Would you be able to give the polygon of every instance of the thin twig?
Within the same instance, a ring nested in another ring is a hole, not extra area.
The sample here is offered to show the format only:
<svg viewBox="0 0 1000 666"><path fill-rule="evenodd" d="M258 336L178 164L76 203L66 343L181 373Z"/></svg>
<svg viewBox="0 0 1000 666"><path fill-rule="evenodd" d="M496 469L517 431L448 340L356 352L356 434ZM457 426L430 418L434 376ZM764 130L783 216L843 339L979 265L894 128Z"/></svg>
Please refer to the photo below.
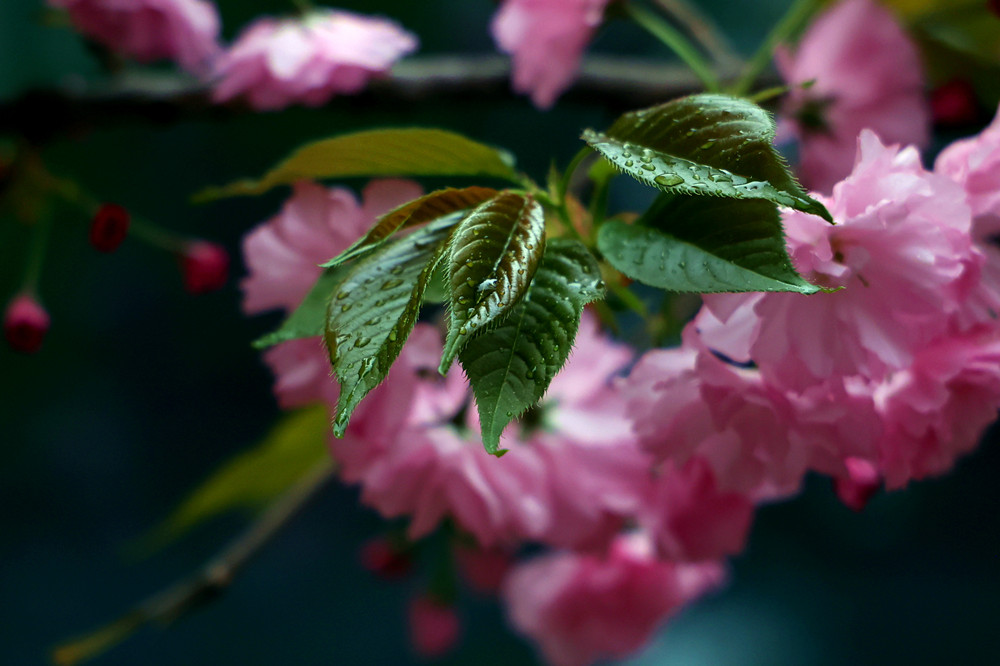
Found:
<svg viewBox="0 0 1000 666"><path fill-rule="evenodd" d="M719 28L712 19L705 14L697 7L686 0L652 0L689 32L713 59L718 64L726 68L736 68L741 66L741 58L728 38Z"/></svg>
<svg viewBox="0 0 1000 666"><path fill-rule="evenodd" d="M94 657L124 640L146 624L155 623L167 625L220 596L225 592L240 571L333 476L334 464L327 462L308 473L294 486L270 506L257 521L193 575L149 598L115 621L88 635L55 648L52 654L53 661L61 666L69 666Z"/></svg>

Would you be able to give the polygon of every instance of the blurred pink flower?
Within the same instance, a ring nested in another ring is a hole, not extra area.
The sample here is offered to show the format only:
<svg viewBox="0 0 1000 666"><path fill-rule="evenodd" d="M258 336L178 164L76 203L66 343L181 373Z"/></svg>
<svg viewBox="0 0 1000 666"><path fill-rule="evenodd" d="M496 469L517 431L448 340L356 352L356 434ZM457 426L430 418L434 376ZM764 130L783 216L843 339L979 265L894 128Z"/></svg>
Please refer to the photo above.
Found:
<svg viewBox="0 0 1000 666"><path fill-rule="evenodd" d="M793 88L782 109L782 115L791 121L799 140L800 178L809 188L828 193L834 184L852 170L858 133L865 128L874 130L887 142L924 147L930 138L930 113L923 92L923 79L918 51L889 11L871 0L844 0L819 16L803 37L795 53L779 48L776 52L776 61L782 77ZM815 82L805 89L801 85L811 81Z"/></svg>
<svg viewBox="0 0 1000 666"><path fill-rule="evenodd" d="M320 106L337 94L353 94L361 91L372 77L386 74L397 60L417 49L417 38L390 20L365 16L343 11L317 10L300 19L259 19L244 31L230 48L216 63L214 100L221 103L242 95L256 110L277 110L298 102L307 106Z"/></svg>
<svg viewBox="0 0 1000 666"><path fill-rule="evenodd" d="M975 217L974 228L975 235L981 239L1000 232L1000 109L992 123L977 136L954 142L942 151L935 162L935 171L951 178L963 186L967 194Z"/></svg>
<svg viewBox="0 0 1000 666"><path fill-rule="evenodd" d="M716 562L684 564L656 559L650 539L645 534L636 533L618 537L605 556L564 552L545 555L514 567L504 584L502 594L510 620L516 630L537 642L546 660L556 666L584 666L603 658L622 658L639 649L663 622L690 602L722 584L725 577L724 567Z"/></svg>
<svg viewBox="0 0 1000 666"><path fill-rule="evenodd" d="M902 488L910 481L942 474L950 470L958 457L972 451L977 445L986 427L995 421L1000 403L1000 336L993 330L960 337L946 338L922 351L909 368L895 375L879 387L876 395L886 423L886 432L879 444L878 466L888 489Z"/></svg>
<svg viewBox="0 0 1000 666"><path fill-rule="evenodd" d="M983 258L970 241L971 216L962 191L950 180L923 170L915 148L884 147L871 131L861 132L858 161L852 174L834 188L833 196L826 203L837 223L832 226L819 218L794 211L786 212L783 219L793 262L806 279L829 288L846 287L840 291L805 297L796 294L774 293L706 301L724 304L718 316L699 318L698 326L716 350L741 361L749 355L768 381L799 390L821 381L858 375L877 380L888 372L909 367L914 353L948 330L955 316L961 313L978 277ZM711 331L718 325L734 326L745 335L741 340Z"/></svg>
<svg viewBox="0 0 1000 666"><path fill-rule="evenodd" d="M595 30L602 23L604 9L610 0L506 0L492 19L491 31L500 50L513 56L513 87L518 93L530 94L535 105L541 108L551 107L557 98L572 82L575 77L581 57Z"/></svg>
<svg viewBox="0 0 1000 666"><path fill-rule="evenodd" d="M379 216L423 194L421 187L415 182L406 180L374 180L363 189L361 204L350 190L343 188L329 188L307 181L301 181L294 186L293 193L276 216L246 234L243 243L244 258L249 274L241 283L244 294L244 311L251 314L278 308L291 312L297 307L323 271L320 265L338 254L363 235Z"/></svg>
<svg viewBox="0 0 1000 666"><path fill-rule="evenodd" d="M545 399L532 416L508 427L500 443L509 453L498 459L484 452L466 383L455 369L443 381L438 400L417 402L451 406L451 411L438 410L431 420L413 418L414 425L380 447L359 449L342 440L332 442L335 457L341 464L343 478L362 485L362 500L388 517L411 516L409 536L416 539L429 533L448 516L486 548L529 539L566 547L602 547L618 531L626 517L635 513L648 481L648 459L639 451L624 412L624 402L609 385L609 376L629 362L630 351L600 335L594 318L585 314L570 361L552 383ZM440 356L440 337L427 367L432 373ZM458 391L465 391L465 401L453 400ZM418 404L413 415L423 411Z"/></svg>
<svg viewBox="0 0 1000 666"><path fill-rule="evenodd" d="M443 656L452 650L458 643L461 632L461 623L453 605L443 603L426 596L413 598L409 607L409 624L411 645L417 654L426 658L435 658Z"/></svg>
<svg viewBox="0 0 1000 666"><path fill-rule="evenodd" d="M33 295L27 291L16 296L8 303L4 313L2 325L5 339L12 350L29 354L35 353L41 349L45 337L50 327L50 317L48 313Z"/></svg>
<svg viewBox="0 0 1000 666"><path fill-rule="evenodd" d="M645 516L640 521L650 532L662 557L677 561L696 561L715 560L742 552L753 519L754 505L749 497L740 493L719 491L711 465L704 458L691 457L682 467L667 462L655 486L654 492L641 513Z"/></svg>
<svg viewBox="0 0 1000 666"><path fill-rule="evenodd" d="M141 62L171 59L193 73L203 74L219 51L218 38L220 27L219 17L214 4L205 0L48 0L49 5L66 10L74 27L85 35L101 43L112 50Z"/></svg>

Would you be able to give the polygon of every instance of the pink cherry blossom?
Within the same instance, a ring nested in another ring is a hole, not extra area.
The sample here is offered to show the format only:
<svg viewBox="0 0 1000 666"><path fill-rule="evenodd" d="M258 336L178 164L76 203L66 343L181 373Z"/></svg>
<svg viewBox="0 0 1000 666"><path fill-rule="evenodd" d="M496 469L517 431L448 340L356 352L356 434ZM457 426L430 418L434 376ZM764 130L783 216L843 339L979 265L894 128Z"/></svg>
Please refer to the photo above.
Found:
<svg viewBox="0 0 1000 666"><path fill-rule="evenodd" d="M414 182L403 180L374 180L364 187L361 204L351 191L343 188L329 188L307 181L301 181L294 186L293 193L276 216L249 232L243 242L244 259L250 273L241 284L244 294L244 310L249 314L280 308L290 312L296 308L323 271L320 265L338 254L363 235L379 216L423 194L421 187Z"/></svg>
<svg viewBox="0 0 1000 666"><path fill-rule="evenodd" d="M622 658L639 649L662 623L690 602L722 584L726 573L718 562L684 564L656 559L650 538L642 533L618 536L606 556L565 552L544 555L515 567L504 583L502 594L510 620L516 630L536 641L546 660L556 666L584 666L603 658Z"/></svg>
<svg viewBox="0 0 1000 666"><path fill-rule="evenodd" d="M441 395L454 396L451 375L456 375L467 400L451 403L452 412L442 411L378 447L360 449L342 440L332 442L334 456L340 463L344 479L362 485L362 500L388 517L410 516L409 537L418 538L427 534L448 516L486 548L527 539L571 547L602 547L619 530L625 518L635 513L648 481L648 459L639 451L624 412L624 400L609 386L609 376L627 363L631 352L600 334L593 316L583 317L574 352L563 371L557 375L535 416L536 426L514 424L506 430L500 444L509 453L498 459L483 451L470 392L455 369L440 389ZM432 372L440 355L440 338L426 368ZM465 421L454 423L461 405L467 404ZM443 407L450 401L438 399L436 403Z"/></svg>
<svg viewBox="0 0 1000 666"><path fill-rule="evenodd" d="M649 530L656 542L658 551L663 557L678 561L697 561L714 560L743 551L755 508L750 498L740 493L720 491L717 486L714 473L707 460L695 456L680 468L668 462L655 486L653 494L643 508L641 521Z"/></svg>
<svg viewBox="0 0 1000 666"><path fill-rule="evenodd" d="M851 171L857 136L865 127L874 130L888 142L924 146L929 141L930 115L923 93L923 80L918 52L890 12L871 0L843 0L819 16L803 37L795 53L780 49L775 53L778 68L786 82L795 87L786 100L781 113L792 121L800 142L800 178L810 188L825 192ZM805 89L802 84L815 81Z"/></svg>
<svg viewBox="0 0 1000 666"><path fill-rule="evenodd" d="M793 263L808 280L829 288L845 287L840 291L809 296L775 293L706 301L725 304L718 316L700 318L697 325L722 354L741 360L748 354L769 381L800 389L821 381L856 375L877 379L888 372L908 367L915 352L946 332L963 309L978 278L983 257L970 241L971 216L962 191L952 181L924 170L914 148L884 147L873 133L865 131L860 135L858 163L850 176L836 186L827 204L837 223L833 226L814 216L792 211L783 217ZM747 336L726 338L712 329L719 325L735 326ZM734 342L732 349L715 345Z"/></svg>
<svg viewBox="0 0 1000 666"><path fill-rule="evenodd" d="M955 142L943 150L936 160L935 171L946 175L962 185L968 196L970 205L975 216L975 233L979 239L1000 232L1000 109L993 122L977 136Z"/></svg>
<svg viewBox="0 0 1000 666"><path fill-rule="evenodd" d="M103 44L112 50L141 62L171 59L193 73L202 74L219 51L218 38L220 27L218 13L213 3L202 0L48 0L49 5L66 10L74 27L87 36Z"/></svg>
<svg viewBox="0 0 1000 666"><path fill-rule="evenodd" d="M390 20L365 16L343 11L317 10L300 19L259 19L244 31L216 65L214 99L221 103L242 95L256 110L276 110L297 103L319 107L336 94L353 94L361 91L373 77L386 74L397 60L417 49L417 38Z"/></svg>
<svg viewBox="0 0 1000 666"><path fill-rule="evenodd" d="M895 375L878 388L877 396L886 426L886 433L879 443L878 467L889 489L901 488L908 482L946 473L958 458L975 448L987 426L995 421L1000 403L1000 337L994 329L959 337L948 337L922 351L909 368Z"/></svg>
<svg viewBox="0 0 1000 666"><path fill-rule="evenodd" d="M513 87L517 92L530 95L535 105L542 108L551 107L557 98L572 82L575 77L581 57L595 30L602 23L604 9L610 0L506 0L495 15L491 27L494 39L501 50L513 56Z"/></svg>

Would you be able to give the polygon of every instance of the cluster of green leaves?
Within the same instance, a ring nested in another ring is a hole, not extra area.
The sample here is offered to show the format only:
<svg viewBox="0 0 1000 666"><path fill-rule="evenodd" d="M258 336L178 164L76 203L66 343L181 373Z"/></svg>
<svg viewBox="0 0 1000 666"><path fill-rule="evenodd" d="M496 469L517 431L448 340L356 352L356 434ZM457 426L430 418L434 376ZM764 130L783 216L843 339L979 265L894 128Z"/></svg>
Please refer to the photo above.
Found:
<svg viewBox="0 0 1000 666"><path fill-rule="evenodd" d="M509 422L536 404L570 354L584 305L603 296L599 256L629 278L673 292L792 291L809 294L819 290L796 274L787 255L777 206L792 207L831 219L825 208L802 190L772 147L774 128L771 116L750 101L725 95L696 95L621 116L606 132L585 131L583 139L619 170L663 192L654 205L632 225L612 218L600 227L594 248L575 238L549 237L547 218L561 214L564 228L574 228L560 187L543 190L515 170L507 153L442 130L396 129L365 132L321 141L304 147L257 181L243 181L202 194L209 197L259 193L300 179L367 176L487 176L516 184L513 188L472 187L439 189L379 217L367 234L325 265L326 270L303 302L276 332L258 341L259 346L322 334L341 390L333 432L342 437L359 402L386 377L427 301L441 299L448 307L448 328L439 370L446 374L457 358L470 381L476 399L485 449L498 456L500 435ZM431 285L437 283L441 293L430 297Z"/></svg>

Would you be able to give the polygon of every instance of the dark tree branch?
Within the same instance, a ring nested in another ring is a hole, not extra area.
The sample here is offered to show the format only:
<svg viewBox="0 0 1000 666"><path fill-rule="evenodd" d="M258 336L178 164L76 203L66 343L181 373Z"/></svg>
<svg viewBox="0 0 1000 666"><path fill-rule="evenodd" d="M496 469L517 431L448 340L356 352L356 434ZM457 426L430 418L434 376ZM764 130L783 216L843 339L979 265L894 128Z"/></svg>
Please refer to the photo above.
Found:
<svg viewBox="0 0 1000 666"><path fill-rule="evenodd" d="M119 643L147 624L167 625L196 609L220 597L230 586L241 569L278 533L333 476L334 468L332 462L327 462L306 475L293 487L270 506L259 519L196 573L144 601L117 620L90 634L56 648L52 655L53 661L61 666L70 666L96 656Z"/></svg>
<svg viewBox="0 0 1000 666"><path fill-rule="evenodd" d="M248 111L239 104L220 106L212 104L204 84L178 74L158 74L146 72L127 72L99 84L29 92L0 106L0 134L20 135L34 142L44 141L54 136L94 127L114 126L124 122L169 123L187 119L221 118ZM403 61L397 64L390 76L376 81L364 92L356 96L335 98L330 104L366 107L382 103L431 99L451 101L513 98L509 82L510 72L508 58L497 55L481 56L427 56ZM703 89L698 79L685 67L653 60L592 56L584 61L576 82L566 97L601 104L614 111L655 103ZM722 80L734 79L738 73L735 68L722 66L719 74Z"/></svg>

